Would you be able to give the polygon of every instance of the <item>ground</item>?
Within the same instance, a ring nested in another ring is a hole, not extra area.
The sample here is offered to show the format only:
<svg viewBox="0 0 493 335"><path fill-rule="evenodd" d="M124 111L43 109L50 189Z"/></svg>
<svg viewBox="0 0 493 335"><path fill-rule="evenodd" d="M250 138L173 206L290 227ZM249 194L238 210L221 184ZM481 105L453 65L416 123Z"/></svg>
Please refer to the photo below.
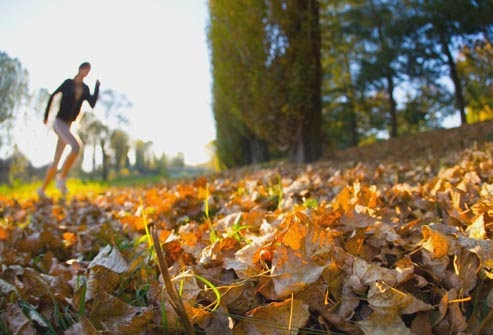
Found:
<svg viewBox="0 0 493 335"><path fill-rule="evenodd" d="M335 154L326 156L325 159L340 161L358 161L362 162L381 161L399 161L404 162L411 159L437 157L442 157L448 154L461 151L471 146L475 143L480 144L493 140L493 121L487 121L478 123L449 129L439 129L408 136L404 136L363 146L337 151Z"/></svg>

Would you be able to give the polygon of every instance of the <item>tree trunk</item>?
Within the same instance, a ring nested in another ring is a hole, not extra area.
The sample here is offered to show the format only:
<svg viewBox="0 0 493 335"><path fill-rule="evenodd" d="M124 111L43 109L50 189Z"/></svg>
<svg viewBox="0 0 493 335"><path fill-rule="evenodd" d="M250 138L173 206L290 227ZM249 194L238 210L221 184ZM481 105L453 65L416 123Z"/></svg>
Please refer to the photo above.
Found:
<svg viewBox="0 0 493 335"><path fill-rule="evenodd" d="M254 164L265 162L269 160L269 153L268 146L267 142L261 139L256 136L254 136L249 142L250 150L251 162Z"/></svg>
<svg viewBox="0 0 493 335"><path fill-rule="evenodd" d="M103 138L100 143L102 154L102 177L103 181L108 181L109 173L109 156L106 151L105 146L105 141Z"/></svg>
<svg viewBox="0 0 493 335"><path fill-rule="evenodd" d="M355 97L354 88L351 76L350 61L347 52L344 56L345 66L345 70L348 75L348 92L347 96L348 102L348 107L350 115L349 116L350 138L350 142L352 146L357 146L359 141L358 130L357 131L358 123L357 116L355 108Z"/></svg>
<svg viewBox="0 0 493 335"><path fill-rule="evenodd" d="M298 133L290 157L291 161L297 163L306 163L314 161L320 158L322 154L322 134L321 125L322 121L321 106L321 86L322 78L320 56L321 50L321 38L319 22L319 5L317 0L299 1L300 9L307 13L300 16L302 20L307 20L310 22L300 22L301 27L308 27L304 32L302 28L300 33L305 35L306 42L309 47L295 46L299 48L297 52L301 54L296 57L298 62L303 62L302 67L305 71L302 76L300 91L302 104L301 108L302 120L298 128Z"/></svg>
<svg viewBox="0 0 493 335"><path fill-rule="evenodd" d="M447 58L447 63L450 70L450 74L452 81L454 85L455 93L456 105L460 112L461 124L467 124L467 120L465 110L465 100L463 94L462 84L460 80L455 61L452 55L447 41L442 33L441 37L441 41L444 52Z"/></svg>
<svg viewBox="0 0 493 335"><path fill-rule="evenodd" d="M387 91L389 103L389 108L390 108L389 112L390 116L390 136L395 139L398 135L397 120L397 105L394 96L394 84L392 76L388 75L387 78Z"/></svg>
<svg viewBox="0 0 493 335"><path fill-rule="evenodd" d="M95 141L93 145L92 162L92 171L95 172L96 170L96 143Z"/></svg>

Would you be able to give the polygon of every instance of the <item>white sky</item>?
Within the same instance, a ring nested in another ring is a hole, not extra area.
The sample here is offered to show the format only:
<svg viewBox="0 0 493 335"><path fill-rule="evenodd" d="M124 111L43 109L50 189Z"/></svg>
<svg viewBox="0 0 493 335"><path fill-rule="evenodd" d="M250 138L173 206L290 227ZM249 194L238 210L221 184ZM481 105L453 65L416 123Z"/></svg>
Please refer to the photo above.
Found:
<svg viewBox="0 0 493 335"><path fill-rule="evenodd" d="M205 146L216 137L211 106L211 82L209 56L206 35L208 16L206 0L86 0L82 1L62 0L0 0L0 50L19 60L30 75L30 90L45 88L52 92L67 78L71 78L76 74L79 64L84 61L92 62L92 71L85 80L92 92L96 78L101 81L101 90L110 89L125 94L134 106L125 113L131 122L127 130L132 138L153 141L157 154L164 152L170 157L179 152L184 153L186 164L195 164L208 161L210 156ZM41 122L43 111L32 111L31 122L16 125L15 141L35 165L47 164L51 159L54 149L55 135ZM98 104L93 112L101 113Z"/></svg>

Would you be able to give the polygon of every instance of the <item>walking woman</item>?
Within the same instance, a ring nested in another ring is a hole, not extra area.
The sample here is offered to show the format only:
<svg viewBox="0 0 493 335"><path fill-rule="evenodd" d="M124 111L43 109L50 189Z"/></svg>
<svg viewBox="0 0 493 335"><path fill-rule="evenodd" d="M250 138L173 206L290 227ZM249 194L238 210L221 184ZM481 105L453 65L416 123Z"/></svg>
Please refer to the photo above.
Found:
<svg viewBox="0 0 493 335"><path fill-rule="evenodd" d="M59 174L56 180L56 186L64 196L67 193L66 180L68 174L83 145L82 141L76 133L71 131L71 124L78 118L82 104L86 99L92 108L94 107L98 98L100 82L97 79L93 94L91 95L88 87L83 81L90 71L91 67L90 63L84 62L79 67L78 72L73 79L67 79L51 94L47 105L44 117L44 123L47 124L49 113L54 96L59 93L62 93L60 106L53 124L53 128L58 138L53 161L51 165L48 169L42 186L38 190L38 194L40 198L46 198L45 190L51 181L55 178L60 160L65 146L69 145L71 149L63 164Z"/></svg>

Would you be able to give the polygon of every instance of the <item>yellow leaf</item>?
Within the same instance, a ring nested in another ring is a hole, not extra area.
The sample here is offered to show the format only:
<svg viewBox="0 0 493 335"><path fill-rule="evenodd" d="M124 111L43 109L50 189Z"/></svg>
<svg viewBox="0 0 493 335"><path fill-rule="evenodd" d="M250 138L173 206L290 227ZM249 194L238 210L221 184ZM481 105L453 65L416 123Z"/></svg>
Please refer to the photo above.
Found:
<svg viewBox="0 0 493 335"><path fill-rule="evenodd" d="M439 258L447 255L449 248L450 243L448 238L443 234L439 232L434 230L428 226L424 225L422 228L423 239L421 243L425 249L431 253L433 258Z"/></svg>
<svg viewBox="0 0 493 335"><path fill-rule="evenodd" d="M466 228L466 233L468 233L468 237L470 238L479 239L484 239L486 235L486 232L484 222L484 214L479 216L473 221L473 223Z"/></svg>
<svg viewBox="0 0 493 335"><path fill-rule="evenodd" d="M341 208L345 211L348 211L350 207L351 199L351 192L349 188L350 187L345 187L337 196L334 201L334 202L333 206L335 210Z"/></svg>

